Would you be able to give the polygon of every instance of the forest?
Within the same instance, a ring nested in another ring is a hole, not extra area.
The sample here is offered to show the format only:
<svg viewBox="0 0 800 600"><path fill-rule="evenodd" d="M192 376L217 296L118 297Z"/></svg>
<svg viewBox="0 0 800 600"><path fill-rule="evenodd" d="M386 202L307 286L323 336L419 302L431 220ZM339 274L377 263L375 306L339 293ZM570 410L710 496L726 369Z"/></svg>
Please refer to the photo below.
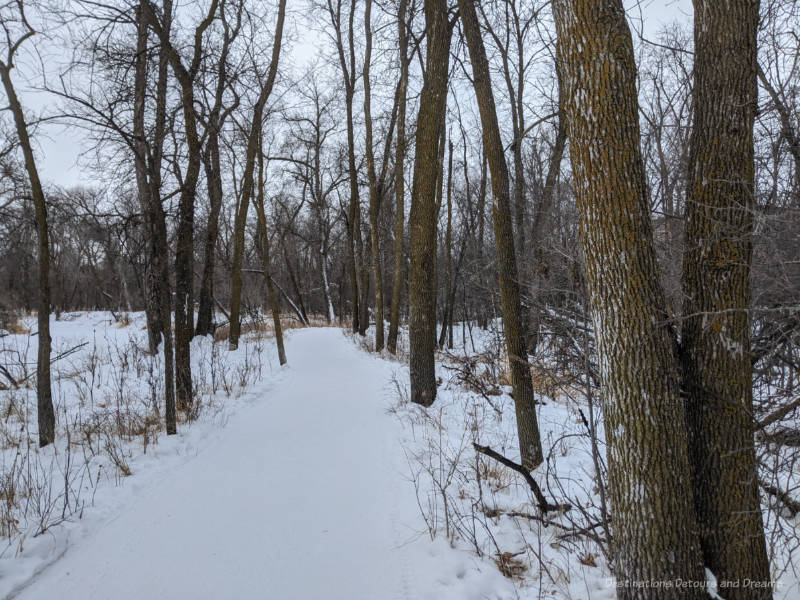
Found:
<svg viewBox="0 0 800 600"><path fill-rule="evenodd" d="M0 598L43 598L59 588L64 598L476 598L763 599L800 598L800 6L790 0L639 2L612 0L0 0Z"/></svg>

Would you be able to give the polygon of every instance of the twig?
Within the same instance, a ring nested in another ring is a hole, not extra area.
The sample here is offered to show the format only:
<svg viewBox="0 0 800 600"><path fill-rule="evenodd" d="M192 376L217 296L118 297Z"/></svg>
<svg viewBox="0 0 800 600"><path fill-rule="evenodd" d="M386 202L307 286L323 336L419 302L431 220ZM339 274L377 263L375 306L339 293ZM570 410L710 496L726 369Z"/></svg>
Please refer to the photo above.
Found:
<svg viewBox="0 0 800 600"><path fill-rule="evenodd" d="M568 504L552 504L547 501L540 488L527 469L520 464L516 463L488 447L473 443L475 450L498 461L502 464L521 474L525 479L536 498L539 508L543 514L556 511L563 512L570 510L571 506Z"/></svg>
<svg viewBox="0 0 800 600"><path fill-rule="evenodd" d="M514 518L522 518L542 523L545 527L550 526L561 529L564 532L555 536L560 539L565 539L584 536L602 545L605 541L593 531L600 527L606 529L607 523L601 522L597 522L582 528L567 528L561 523L530 513L519 511L505 511L498 508L487 509L483 512L487 517L494 518L503 515Z"/></svg>
<svg viewBox="0 0 800 600"><path fill-rule="evenodd" d="M777 421L782 419L791 412L800 406L800 396L798 398L764 418L756 423L756 430L762 429Z"/></svg>
<svg viewBox="0 0 800 600"><path fill-rule="evenodd" d="M786 492L770 484L762 479L758 482L764 491L776 498L785 506L790 513L791 517L794 518L800 511L800 502L795 500Z"/></svg>

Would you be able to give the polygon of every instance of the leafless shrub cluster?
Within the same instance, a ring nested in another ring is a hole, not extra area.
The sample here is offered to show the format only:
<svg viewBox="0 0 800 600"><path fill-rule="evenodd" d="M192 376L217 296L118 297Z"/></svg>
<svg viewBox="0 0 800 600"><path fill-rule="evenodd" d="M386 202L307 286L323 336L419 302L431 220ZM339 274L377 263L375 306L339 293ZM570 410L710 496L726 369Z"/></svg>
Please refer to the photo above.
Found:
<svg viewBox="0 0 800 600"><path fill-rule="evenodd" d="M164 435L164 423L160 413L163 400L159 359L150 355L135 331L117 337L111 328L103 335L96 334L91 341L74 352L56 347L55 355L64 357L54 363L54 400L59 424L58 443L41 449L29 424L35 422L36 395L28 377L30 361L28 336L10 336L2 341L3 364L9 378L16 383L0 392L0 538L6 541L2 555L22 552L26 539L38 536L62 522L81 518L85 508L92 504L96 490L106 480L116 483L133 474L136 457L149 451ZM242 390L263 378L266 366L264 348L266 341L255 333L248 335L234 360L219 345L208 340L200 346L193 375L196 398L189 412L179 416L185 421L221 413L226 398L237 396Z"/></svg>

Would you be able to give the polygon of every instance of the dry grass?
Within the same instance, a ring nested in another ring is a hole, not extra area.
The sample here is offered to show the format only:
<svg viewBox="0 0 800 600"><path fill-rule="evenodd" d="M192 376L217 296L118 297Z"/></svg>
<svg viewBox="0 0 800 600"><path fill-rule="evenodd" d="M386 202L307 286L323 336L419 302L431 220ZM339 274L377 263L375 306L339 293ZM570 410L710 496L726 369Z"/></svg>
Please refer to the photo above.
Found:
<svg viewBox="0 0 800 600"><path fill-rule="evenodd" d="M266 318L257 320L243 321L241 325L240 337L251 333L254 339L272 338L275 334L272 318ZM294 329L306 328L296 317L281 316L281 327L283 331ZM213 338L215 342L221 342L228 339L230 332L230 325L227 324L216 328ZM327 326L326 320L321 317L309 317L309 327L320 327Z"/></svg>
<svg viewBox="0 0 800 600"><path fill-rule="evenodd" d="M2 313L0 316L0 329L4 329L9 333L15 335L25 335L30 333L30 331L19 318L18 314L12 313Z"/></svg>

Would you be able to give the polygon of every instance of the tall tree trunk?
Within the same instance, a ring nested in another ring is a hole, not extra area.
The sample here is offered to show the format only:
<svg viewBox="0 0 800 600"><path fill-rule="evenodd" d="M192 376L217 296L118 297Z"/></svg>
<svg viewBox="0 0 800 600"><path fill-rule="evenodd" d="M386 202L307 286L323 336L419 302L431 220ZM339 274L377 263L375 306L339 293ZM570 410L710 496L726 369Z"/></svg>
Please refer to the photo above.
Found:
<svg viewBox="0 0 800 600"><path fill-rule="evenodd" d="M371 256L375 293L376 329L375 352L382 352L384 345L384 312L383 281L380 256L379 221L383 190L383 185L379 191L376 172L373 140L371 106L370 69L372 45L371 14L372 0L365 0L365 10L364 17L366 45L365 50L363 73L365 125L366 137L366 155L370 198L369 207Z"/></svg>
<svg viewBox="0 0 800 600"><path fill-rule="evenodd" d="M491 85L491 77L474 4L469 0L459 0L459 6L473 70L473 81L482 123L483 140L491 174L494 228L497 248L503 329L511 376L522 465L532 470L544 461L536 415L532 383L525 345L525 335L522 317L513 232L511 201L509 195L509 179Z"/></svg>
<svg viewBox="0 0 800 600"><path fill-rule="evenodd" d="M174 325L175 329L176 405L179 410L188 411L192 401L192 383L191 374L190 343L192 336L193 311L192 296L194 256L194 213L197 181L201 162L199 139L196 134L193 92L188 87L183 90L182 96L184 119L187 131L194 130L194 135L187 135L188 155L188 165L180 196L176 236Z"/></svg>
<svg viewBox="0 0 800 600"><path fill-rule="evenodd" d="M699 587L659 589L659 599L706 598L704 569L696 525L683 405L680 395L673 336L667 321L666 304L655 254L640 139L635 62L632 41L621 0L555 0L553 7L563 69L564 98L589 297L595 329L602 384L613 535L611 548L618 582L685 581ZM650 588L629 586L617 589L618 599L652 599L654 592Z"/></svg>
<svg viewBox="0 0 800 600"><path fill-rule="evenodd" d="M369 300L370 278L371 270L369 266L371 253L371 249L365 246L363 242L361 227L361 208L359 203L356 216L358 225L356 229L356 256L358 257L360 286L360 308L359 327L358 331L359 335L364 336L369 325Z"/></svg>
<svg viewBox="0 0 800 600"><path fill-rule="evenodd" d="M216 84L213 104L208 118L206 147L203 156L209 202L209 211L204 248L204 260L198 299L198 314L195 335L212 335L214 331L214 280L216 257L216 249L219 227L219 219L223 198L222 174L220 160L219 137L225 120L233 106L223 112L225 92L230 83L228 76L228 58L231 46L241 29L243 4L238 5L235 23L231 28L226 16L226 6L222 4L220 14L224 33L222 45L217 62ZM239 102L237 97L234 106Z"/></svg>
<svg viewBox="0 0 800 600"><path fill-rule="evenodd" d="M484 149L481 159L481 167L477 209L478 224L477 255L479 268L478 281L479 289L483 291L486 287L484 281L484 254L486 202L487 192L487 157ZM485 331L488 326L488 313L485 302L479 300L478 315L478 325Z"/></svg>
<svg viewBox="0 0 800 600"><path fill-rule="evenodd" d="M448 174L446 198L447 208L447 219L445 237L445 297L443 317L438 344L440 348L444 347L447 337L448 326L451 320L450 317L452 309L451 300L452 272L452 177L453 155L453 144L451 139L449 142Z"/></svg>
<svg viewBox="0 0 800 600"><path fill-rule="evenodd" d="M216 256L216 246L219 228L219 217L221 210L223 195L218 138L214 133L209 132L206 150L203 157L210 207L206 230L206 237L204 247L204 262L198 298L198 314L195 335L203 336L213 334L214 328L214 279Z"/></svg>
<svg viewBox="0 0 800 600"><path fill-rule="evenodd" d="M404 166L406 150L406 116L408 76L408 36L406 20L407 0L400 0L398 8L398 33L401 71L399 85L396 150L395 151L395 168L394 172L395 184L394 248L394 266L389 333L387 343L387 348L392 355L396 353L403 285L405 278L404 231L405 207L405 181Z"/></svg>
<svg viewBox="0 0 800 600"><path fill-rule="evenodd" d="M268 299L272 314L276 343L280 365L286 364L287 360L285 350L280 314L280 309L271 274L270 246L265 209L264 163L263 146L260 138L258 152L258 192L256 206L261 236L261 255L266 288L268 293Z"/></svg>
<svg viewBox="0 0 800 600"><path fill-rule="evenodd" d="M356 78L355 72L354 23L356 0L351 0L348 21L347 41L343 37L341 7L341 1L327 0L327 7L335 33L335 39L345 91L345 98L350 198L347 216L347 257L352 299L352 329L353 333L362 331L359 286L359 266L361 262L360 204L358 190L358 177L355 158L355 142L353 109L354 93ZM347 43L347 52L344 48Z"/></svg>
<svg viewBox="0 0 800 600"><path fill-rule="evenodd" d="M165 44L162 42L159 49L156 100L155 130L152 143L149 176L151 189L149 198L152 203L151 212L154 219L152 234L153 251L152 256L154 262L152 269L157 275L158 280L154 288L158 292L160 308L164 366L165 412L165 427L168 435L177 434L176 414L175 383L174 342L172 332L172 297L169 273L169 244L166 221L166 214L163 206L161 184L161 169L164 141L166 134L167 106L167 92L169 76L169 59ZM165 0L163 4L164 19L163 24L164 36L169 39L172 20L172 0Z"/></svg>
<svg viewBox="0 0 800 600"><path fill-rule="evenodd" d="M753 426L752 370L749 330L750 285L754 200L754 121L757 108L757 32L760 4L751 0L737 0L723 4L709 0L695 0L694 118L690 150L683 280L685 322L682 331L683 384L688 394L686 419L689 431L689 453L693 469L694 495L705 562L720 581L771 581L760 506ZM726 599L772 598L772 588L727 588Z"/></svg>
<svg viewBox="0 0 800 600"><path fill-rule="evenodd" d="M156 240L153 230L156 225L156 217L153 211L152 191L148 177L148 161L151 157L148 152L145 128L145 115L147 88L147 63L148 28L141 4L137 10L137 41L135 63L133 131L135 155L134 162L140 208L143 215L147 240L144 282L144 296L149 348L151 354L156 355L161 340L163 319L160 310L160 279L157 267L158 262Z"/></svg>
<svg viewBox="0 0 800 600"><path fill-rule="evenodd" d="M198 132L194 103L194 83L202 57L203 33L211 26L217 14L218 0L212 0L207 12L195 30L192 61L188 67L183 64L181 56L175 49L170 40L169 23L170 17L165 10L164 21L159 20L157 13L151 2L147 2L142 5L150 26L160 39L162 49L180 86L181 100L187 149L187 167L182 181L176 231L175 284L175 384L177 408L188 411L192 402L192 392L190 342L193 334L193 275L194 253L193 238L196 189L202 161L202 146Z"/></svg>
<svg viewBox="0 0 800 600"><path fill-rule="evenodd" d="M436 218L438 213L436 188L439 168L439 138L444 125L446 109L450 47L452 30L448 22L447 3L443 0L424 0L427 44L426 67L417 121L416 146L410 215L409 220L410 244L409 296L410 318L409 326L411 398L413 402L428 406L434 402L436 394L435 362L436 334L436 281L431 275L435 271L436 257Z"/></svg>
<svg viewBox="0 0 800 600"><path fill-rule="evenodd" d="M37 412L39 445L43 447L55 441L55 417L52 399L50 359L52 342L50 333L50 256L46 200L40 179L22 107L17 95L10 73L13 66L13 55L7 63L0 61L0 74L14 121L17 135L23 154L25 167L28 177L34 204L38 239L39 298L37 315L38 321L37 390Z"/></svg>
<svg viewBox="0 0 800 600"><path fill-rule="evenodd" d="M358 192L357 170L355 161L353 113L353 96L351 92L345 91L346 102L348 150L348 165L350 192L350 201L348 209L347 229L348 245L348 269L351 283L352 319L352 332L361 332L361 316L359 291L360 287L359 282L358 267L360 254L357 250L360 244L360 204Z"/></svg>
<svg viewBox="0 0 800 600"><path fill-rule="evenodd" d="M253 192L254 182L254 173L263 125L263 114L265 106L271 94L277 74L286 7L286 0L280 0L270 63L266 80L263 84L253 109L251 126L248 136L240 205L236 215L234 233L234 248L232 272L231 302L229 338L229 347L232 351L238 348L241 324L240 318L242 283L242 269L244 254L245 228L250 197Z"/></svg>
<svg viewBox="0 0 800 600"><path fill-rule="evenodd" d="M229 333L229 350L237 350L241 329L241 303L243 280L242 273L244 254L247 215L249 207L249 198L252 193L253 183L252 170L254 166L255 155L253 158L252 168L250 159L251 150L248 143L247 155L245 163L245 172L243 180L243 191L235 214L233 235L234 239L232 270L230 314ZM254 121L250 129L255 128L255 118L261 118L261 115L256 115L254 110L253 117Z"/></svg>

